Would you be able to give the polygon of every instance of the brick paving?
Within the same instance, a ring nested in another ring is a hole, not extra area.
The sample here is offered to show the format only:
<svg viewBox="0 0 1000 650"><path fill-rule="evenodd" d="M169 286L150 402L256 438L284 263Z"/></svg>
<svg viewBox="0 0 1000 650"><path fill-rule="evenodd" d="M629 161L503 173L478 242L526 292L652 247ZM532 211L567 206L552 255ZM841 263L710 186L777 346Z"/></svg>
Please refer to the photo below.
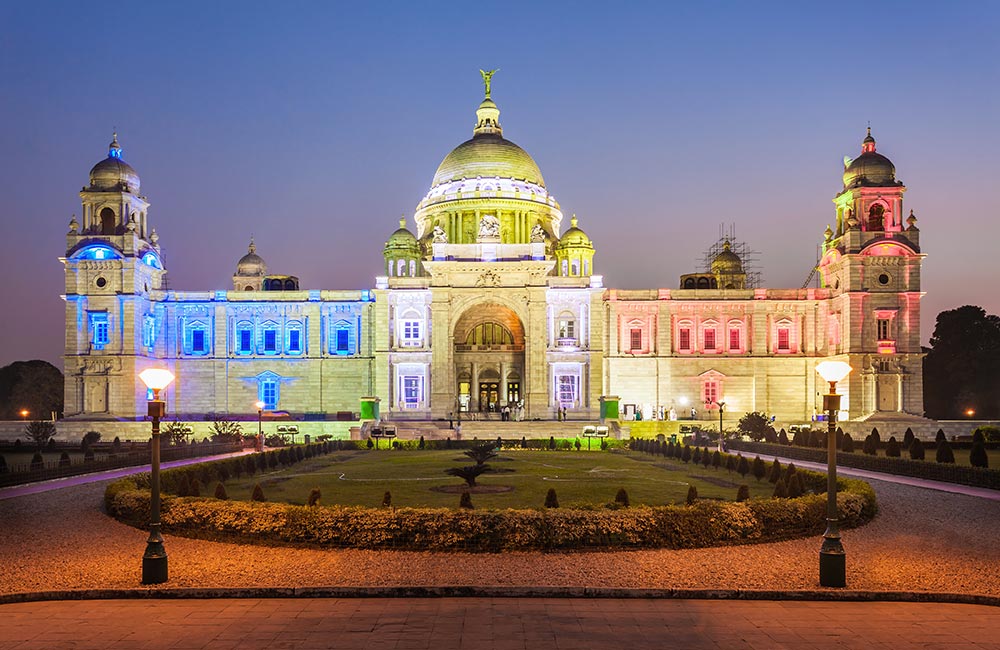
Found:
<svg viewBox="0 0 1000 650"><path fill-rule="evenodd" d="M449 649L502 650L548 648L582 650L687 648L693 650L768 650L786 648L809 650L868 648L891 650L962 648L1000 650L1000 613L996 608L979 605L924 603L535 598L336 598L59 601L0 605L0 650L44 650L70 648L77 650L253 650L273 647L292 650L341 649Z"/></svg>

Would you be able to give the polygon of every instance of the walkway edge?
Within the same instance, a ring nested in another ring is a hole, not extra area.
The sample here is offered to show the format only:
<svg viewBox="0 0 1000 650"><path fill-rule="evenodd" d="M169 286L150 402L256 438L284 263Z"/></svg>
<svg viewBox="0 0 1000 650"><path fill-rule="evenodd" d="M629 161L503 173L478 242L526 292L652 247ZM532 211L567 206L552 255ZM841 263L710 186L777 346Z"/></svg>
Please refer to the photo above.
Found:
<svg viewBox="0 0 1000 650"><path fill-rule="evenodd" d="M642 589L629 589L574 587L544 587L409 586L405 587L357 587L163 588L72 590L21 592L0 595L0 605L18 603L56 601L142 599L301 598L434 598L457 597L520 598L652 599L799 601L863 602L913 602L967 604L1000 607L1000 597L983 595L940 592L904 592L805 590L792 591L772 590Z"/></svg>

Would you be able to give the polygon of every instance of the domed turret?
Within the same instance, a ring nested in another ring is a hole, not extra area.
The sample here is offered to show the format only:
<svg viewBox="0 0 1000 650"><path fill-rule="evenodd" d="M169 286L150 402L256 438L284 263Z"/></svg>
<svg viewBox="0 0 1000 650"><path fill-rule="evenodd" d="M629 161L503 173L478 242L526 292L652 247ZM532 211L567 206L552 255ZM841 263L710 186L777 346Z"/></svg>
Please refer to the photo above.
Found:
<svg viewBox="0 0 1000 650"><path fill-rule="evenodd" d="M387 239L383 252L387 276L395 276L414 277L420 274L421 266L420 262L421 254L421 247L417 239L406 227L406 218L402 216L399 222L399 228Z"/></svg>
<svg viewBox="0 0 1000 650"><path fill-rule="evenodd" d="M888 158L876 152L876 143L869 126L867 134L863 142L861 155L848 163L845 167L843 176L844 188L859 186L893 186L897 184L894 165Z"/></svg>
<svg viewBox="0 0 1000 650"><path fill-rule="evenodd" d="M594 248L591 240L582 229L578 228L578 220L575 214L571 217L571 226L561 237L554 251L557 262L556 269L556 274L562 276L588 276L593 272L592 263L594 252Z"/></svg>
<svg viewBox="0 0 1000 650"><path fill-rule="evenodd" d="M253 238L251 238L247 253L238 261L236 273L233 277L234 281L234 286L237 291L258 291L263 289L263 279L267 272L266 262L256 253L256 247Z"/></svg>
<svg viewBox="0 0 1000 650"><path fill-rule="evenodd" d="M743 273L743 267L741 259L736 253L732 252L730 243L727 239L723 244L723 250L716 255L711 264L711 272L716 275L723 274L738 274Z"/></svg>
<svg viewBox="0 0 1000 650"><path fill-rule="evenodd" d="M109 146L109 152L107 158L99 162L91 169L89 176L91 189L99 189L116 191L122 189L135 193L140 190L140 179L135 169L122 159L122 150L117 140L116 132Z"/></svg>

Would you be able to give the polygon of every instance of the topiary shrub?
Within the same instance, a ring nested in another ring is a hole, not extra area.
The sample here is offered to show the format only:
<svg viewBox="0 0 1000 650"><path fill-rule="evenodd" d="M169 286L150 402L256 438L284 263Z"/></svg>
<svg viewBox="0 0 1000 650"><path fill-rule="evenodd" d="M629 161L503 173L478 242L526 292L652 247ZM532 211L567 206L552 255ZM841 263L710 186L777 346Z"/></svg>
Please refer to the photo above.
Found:
<svg viewBox="0 0 1000 650"><path fill-rule="evenodd" d="M182 497L190 496L190 479L186 473L181 473L178 482L177 480L176 492L177 496Z"/></svg>
<svg viewBox="0 0 1000 650"><path fill-rule="evenodd" d="M692 463L696 465L701 462L701 452L700 448L696 446L693 451L691 455L691 459Z"/></svg>
<svg viewBox="0 0 1000 650"><path fill-rule="evenodd" d="M459 509L475 509L471 499L471 495L469 491L464 491L461 495L459 503Z"/></svg>
<svg viewBox="0 0 1000 650"><path fill-rule="evenodd" d="M886 444L885 453L886 457L892 457L896 458L900 457L901 453L899 444L896 440L894 436L891 436Z"/></svg>
<svg viewBox="0 0 1000 650"><path fill-rule="evenodd" d="M841 445L841 450L846 453L853 453L854 449L854 443L853 439L850 434L845 432Z"/></svg>
<svg viewBox="0 0 1000 650"><path fill-rule="evenodd" d="M706 470L712 462L711 453L706 447L702 454L701 463Z"/></svg>
<svg viewBox="0 0 1000 650"><path fill-rule="evenodd" d="M782 467L779 459L775 458L772 464L768 477L769 482L775 485L781 477L782 471Z"/></svg>
<svg viewBox="0 0 1000 650"><path fill-rule="evenodd" d="M418 445L418 449L420 450L424 450L426 445L425 440L423 435L421 435L419 439Z"/></svg>
<svg viewBox="0 0 1000 650"><path fill-rule="evenodd" d="M750 473L750 466L748 460L739 453L736 471L744 478Z"/></svg>
<svg viewBox="0 0 1000 650"><path fill-rule="evenodd" d="M904 433L902 444L903 448L908 450L910 446L915 438L914 434L911 428L908 426Z"/></svg>
<svg viewBox="0 0 1000 650"><path fill-rule="evenodd" d="M787 494L789 498L797 498L803 495L804 491L802 478L800 473L796 472L786 481Z"/></svg>
<svg viewBox="0 0 1000 650"><path fill-rule="evenodd" d="M366 446L369 450L373 449L375 445L372 439L370 437L367 441Z"/></svg>
<svg viewBox="0 0 1000 650"><path fill-rule="evenodd" d="M737 491L736 502L742 502L749 500L749 488L747 484L743 484L739 486Z"/></svg>
<svg viewBox="0 0 1000 650"><path fill-rule="evenodd" d="M788 498L788 492L786 484L784 479L779 478L774 485L773 498Z"/></svg>
<svg viewBox="0 0 1000 650"><path fill-rule="evenodd" d="M67 451L63 451L60 456L59 462L58 466L61 468L70 467L71 463L70 457Z"/></svg>
<svg viewBox="0 0 1000 650"><path fill-rule="evenodd" d="M620 488L617 492L614 500L616 504L622 507L630 507L630 502L629 497L627 492L624 488Z"/></svg>
<svg viewBox="0 0 1000 650"><path fill-rule="evenodd" d="M693 505L698 497L697 489L695 485L689 485L686 500L687 505Z"/></svg>
<svg viewBox="0 0 1000 650"><path fill-rule="evenodd" d="M559 504L556 492L553 488L549 488L546 494L544 505L547 508L558 508Z"/></svg>
<svg viewBox="0 0 1000 650"><path fill-rule="evenodd" d="M717 470L719 469L722 463L721 458L721 453L717 450L713 453L711 462L714 469Z"/></svg>
<svg viewBox="0 0 1000 650"><path fill-rule="evenodd" d="M93 450L88 448L84 453L84 462L89 463L94 462L95 458L95 454L94 454Z"/></svg>
<svg viewBox="0 0 1000 650"><path fill-rule="evenodd" d="M936 443L940 443L947 440L947 438L943 430L944 429L939 428L936 434L935 441Z"/></svg>
<svg viewBox="0 0 1000 650"><path fill-rule="evenodd" d="M756 480L759 482L766 476L767 472L766 467L763 461L760 456L756 456L753 461L752 468L752 473Z"/></svg>
<svg viewBox="0 0 1000 650"><path fill-rule="evenodd" d="M522 436L521 443L520 441L520 446L523 450L528 448L526 437Z"/></svg>
<svg viewBox="0 0 1000 650"><path fill-rule="evenodd" d="M22 451L23 445L23 444L20 438L16 438L13 447L15 452L19 452Z"/></svg>
<svg viewBox="0 0 1000 650"><path fill-rule="evenodd" d="M266 502L267 500L259 483L254 486L251 497L251 501L260 502Z"/></svg>
<svg viewBox="0 0 1000 650"><path fill-rule="evenodd" d="M190 483L190 487L189 496L196 497L201 497L201 489L202 485L198 478L194 478Z"/></svg>
<svg viewBox="0 0 1000 650"><path fill-rule="evenodd" d="M113 440L112 445L112 452L116 454L120 452L122 443L120 439L117 435Z"/></svg>
<svg viewBox="0 0 1000 650"><path fill-rule="evenodd" d="M40 452L35 452L30 462L30 471L36 471L44 469L44 460Z"/></svg>
<svg viewBox="0 0 1000 650"><path fill-rule="evenodd" d="M555 450L556 448L556 442L554 438L554 436L550 436L548 447L549 450Z"/></svg>
<svg viewBox="0 0 1000 650"><path fill-rule="evenodd" d="M779 430L778 439L778 443L785 446L789 446L791 443L784 428Z"/></svg>
<svg viewBox="0 0 1000 650"><path fill-rule="evenodd" d="M727 454L725 467L729 473L733 473L737 467L737 463L735 457Z"/></svg>
<svg viewBox="0 0 1000 650"><path fill-rule="evenodd" d="M681 457L681 460L686 463L689 463L692 459L692 453L689 445L684 445Z"/></svg>
<svg viewBox="0 0 1000 650"><path fill-rule="evenodd" d="M785 468L783 476L787 486L790 481L792 476L796 473L797 469L794 464L795 463L790 462Z"/></svg>
<svg viewBox="0 0 1000 650"><path fill-rule="evenodd" d="M311 489L307 499L307 506L317 506L320 504L321 496L321 491L317 486Z"/></svg>
<svg viewBox="0 0 1000 650"><path fill-rule="evenodd" d="M46 452L54 452L57 450L56 443L54 438L50 438L46 445Z"/></svg>
<svg viewBox="0 0 1000 650"><path fill-rule="evenodd" d="M382 504L383 507L391 507L392 503L392 497L391 492L387 490L383 495Z"/></svg>
<svg viewBox="0 0 1000 650"><path fill-rule="evenodd" d="M600 449L603 451L608 449L608 441L604 438L602 438L600 442Z"/></svg>
<svg viewBox="0 0 1000 650"><path fill-rule="evenodd" d="M989 462L988 455L985 449L984 443L980 440L973 443L970 452L970 463L973 467L988 468Z"/></svg>
<svg viewBox="0 0 1000 650"><path fill-rule="evenodd" d="M912 460L925 460L925 452L924 447L920 439L914 439L909 449L909 453Z"/></svg>
<svg viewBox="0 0 1000 650"><path fill-rule="evenodd" d="M936 462L941 463L948 463L955 464L955 458L953 450L950 443L945 439L937 442L936 449Z"/></svg>
<svg viewBox="0 0 1000 650"><path fill-rule="evenodd" d="M580 451L582 447L582 444L578 438L574 442L574 446L577 451Z"/></svg>
<svg viewBox="0 0 1000 650"><path fill-rule="evenodd" d="M220 481L221 482L217 482L214 492L214 498L221 500L228 500L228 495L224 483Z"/></svg>
<svg viewBox="0 0 1000 650"><path fill-rule="evenodd" d="M272 470L276 468L279 462L279 457L278 453L274 452L269 452L263 455L267 458L266 459L267 467Z"/></svg>

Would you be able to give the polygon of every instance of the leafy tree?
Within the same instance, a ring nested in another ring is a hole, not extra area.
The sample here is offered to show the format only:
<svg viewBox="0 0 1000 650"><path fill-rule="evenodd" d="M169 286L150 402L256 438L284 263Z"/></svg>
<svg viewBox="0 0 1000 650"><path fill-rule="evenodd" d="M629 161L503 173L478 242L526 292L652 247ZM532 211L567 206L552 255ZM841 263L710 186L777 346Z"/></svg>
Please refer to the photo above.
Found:
<svg viewBox="0 0 1000 650"><path fill-rule="evenodd" d="M780 478L781 478L782 468L781 464L778 458L775 458L772 464L768 477L769 482L775 485Z"/></svg>
<svg viewBox="0 0 1000 650"><path fill-rule="evenodd" d="M737 471L741 476L745 478L748 473L750 473L750 467L749 463L747 459L741 455L738 455Z"/></svg>
<svg viewBox="0 0 1000 650"><path fill-rule="evenodd" d="M977 428L974 432L974 440L977 433L984 441L995 442L1000 442L1000 427L989 425L984 425Z"/></svg>
<svg viewBox="0 0 1000 650"><path fill-rule="evenodd" d="M698 497L697 489L695 485L689 485L689 486L686 498L686 504L690 505L694 504Z"/></svg>
<svg viewBox="0 0 1000 650"><path fill-rule="evenodd" d="M490 466L486 464L477 464L477 465L454 468L449 468L445 470L446 474L460 478L465 481L468 487L472 488L476 486L476 479L482 474L490 471Z"/></svg>
<svg viewBox="0 0 1000 650"><path fill-rule="evenodd" d="M191 430L189 426L179 421L174 420L166 423L161 432L170 445L177 446L185 444L189 435L191 434Z"/></svg>
<svg viewBox="0 0 1000 650"><path fill-rule="evenodd" d="M749 488L747 484L743 484L738 487L736 502L743 502L749 500Z"/></svg>
<svg viewBox="0 0 1000 650"><path fill-rule="evenodd" d="M916 460L925 460L925 451L921 439L914 439L914 440L910 447L909 451L911 459Z"/></svg>
<svg viewBox="0 0 1000 650"><path fill-rule="evenodd" d="M766 438L769 434L774 435L774 430L771 424L770 418L764 413L755 411L746 413L741 417L737 426L738 431L742 434L750 436L755 441L759 441Z"/></svg>
<svg viewBox="0 0 1000 650"><path fill-rule="evenodd" d="M87 448L91 447L99 441L101 437L101 432L91 430L86 433L83 437L81 441L81 450L85 451Z"/></svg>
<svg viewBox="0 0 1000 650"><path fill-rule="evenodd" d="M928 351L923 364L924 401L926 416L937 419L957 419L965 417L965 409L974 408L978 417L993 419L1000 417L1000 317L987 314L982 307L968 305L939 313Z"/></svg>
<svg viewBox="0 0 1000 650"><path fill-rule="evenodd" d="M945 439L938 442L936 446L936 462L941 463L955 463L955 458L953 450L950 443Z"/></svg>
<svg viewBox="0 0 1000 650"><path fill-rule="evenodd" d="M615 503L622 507L629 507L630 503L629 496L627 492L624 488L619 488L616 494L615 499Z"/></svg>
<svg viewBox="0 0 1000 650"><path fill-rule="evenodd" d="M896 440L894 436L890 436L890 437L886 445L885 452L886 457L900 457L900 445Z"/></svg>
<svg viewBox="0 0 1000 650"><path fill-rule="evenodd" d="M212 432L212 440L215 442L236 442L240 440L243 434L241 423L234 421L222 419L214 421L211 428Z"/></svg>
<svg viewBox="0 0 1000 650"><path fill-rule="evenodd" d="M482 465L493 458L497 457L496 444L492 441L477 444L470 449L463 452L464 455L475 461L477 465Z"/></svg>
<svg viewBox="0 0 1000 650"><path fill-rule="evenodd" d="M48 418L51 412L62 413L64 396L64 378L62 372L50 363L40 360L14 362L0 369L0 419L12 421L21 419L20 410L27 410L31 416L41 419Z"/></svg>
<svg viewBox="0 0 1000 650"><path fill-rule="evenodd" d="M34 420L25 425L25 432L27 437L34 442L37 449L42 449L47 442L55 435L56 431L55 425L51 421L43 420Z"/></svg>
<svg viewBox="0 0 1000 650"><path fill-rule="evenodd" d="M767 471L763 460L758 456L756 456L753 461L752 466L752 473L755 478L758 482L762 480L766 475Z"/></svg>
<svg viewBox="0 0 1000 650"><path fill-rule="evenodd" d="M988 455L985 449L985 444L981 441L974 442L970 451L970 463L973 467L988 468L989 464L989 460Z"/></svg>
<svg viewBox="0 0 1000 650"><path fill-rule="evenodd" d="M546 494L544 505L547 508L558 508L559 504L556 492L553 488L549 488Z"/></svg>
<svg viewBox="0 0 1000 650"><path fill-rule="evenodd" d="M773 498L788 498L788 492L786 484L784 479L779 478L775 483L773 494Z"/></svg>

